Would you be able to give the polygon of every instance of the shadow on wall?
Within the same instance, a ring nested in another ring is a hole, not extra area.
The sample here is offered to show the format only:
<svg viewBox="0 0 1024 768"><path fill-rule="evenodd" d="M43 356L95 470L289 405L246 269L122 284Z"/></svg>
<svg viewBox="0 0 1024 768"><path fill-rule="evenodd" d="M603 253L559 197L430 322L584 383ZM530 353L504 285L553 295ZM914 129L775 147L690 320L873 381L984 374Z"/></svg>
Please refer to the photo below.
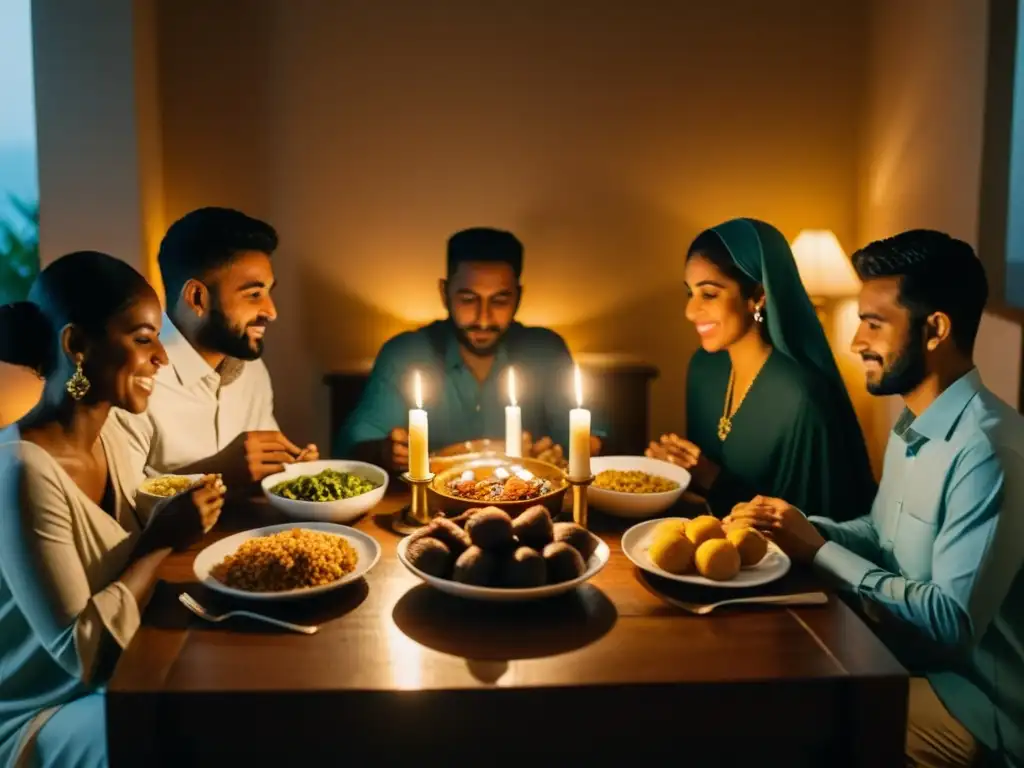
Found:
<svg viewBox="0 0 1024 768"><path fill-rule="evenodd" d="M300 289L302 297L317 296L317 301L302 301L302 335L308 341L310 353L323 372L328 372L364 359L375 357L383 343L395 335L418 326L383 310L347 290L344 285L333 279L330 271L323 268L322 263L308 258L299 262L299 277Z"/></svg>

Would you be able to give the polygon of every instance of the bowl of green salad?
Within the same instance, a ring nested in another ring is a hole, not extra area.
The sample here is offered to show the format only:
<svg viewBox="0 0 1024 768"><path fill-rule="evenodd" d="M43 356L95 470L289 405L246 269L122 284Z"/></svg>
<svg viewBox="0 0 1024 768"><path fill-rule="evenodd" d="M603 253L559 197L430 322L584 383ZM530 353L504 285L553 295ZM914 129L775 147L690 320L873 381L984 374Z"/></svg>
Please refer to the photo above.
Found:
<svg viewBox="0 0 1024 768"><path fill-rule="evenodd" d="M388 487L388 474L383 468L364 462L344 460L320 460L289 465L284 471L267 477L261 483L264 494L272 506L288 516L298 520L343 523L354 521L380 502Z"/></svg>

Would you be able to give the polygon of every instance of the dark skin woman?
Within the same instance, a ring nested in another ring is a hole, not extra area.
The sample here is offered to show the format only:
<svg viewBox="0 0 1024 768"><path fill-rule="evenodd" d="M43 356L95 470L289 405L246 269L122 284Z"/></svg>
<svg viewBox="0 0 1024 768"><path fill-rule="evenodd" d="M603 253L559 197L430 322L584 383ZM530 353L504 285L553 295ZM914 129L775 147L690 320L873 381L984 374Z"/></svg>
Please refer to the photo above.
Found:
<svg viewBox="0 0 1024 768"><path fill-rule="evenodd" d="M141 478L132 477L119 445L104 428L112 407L139 414L146 409L157 370L168 362L158 336L163 312L156 294L142 276L124 262L97 252L77 252L58 259L41 272L26 302L0 308L0 361L32 370L44 379L41 399L17 424L18 435L0 446L0 663L0 678L0 764L29 750L42 764L104 764L106 750L100 685L133 635L157 581L158 568L171 551L187 549L217 522L225 489L217 475L204 476L197 487L168 501L144 528L133 506L134 487Z"/></svg>

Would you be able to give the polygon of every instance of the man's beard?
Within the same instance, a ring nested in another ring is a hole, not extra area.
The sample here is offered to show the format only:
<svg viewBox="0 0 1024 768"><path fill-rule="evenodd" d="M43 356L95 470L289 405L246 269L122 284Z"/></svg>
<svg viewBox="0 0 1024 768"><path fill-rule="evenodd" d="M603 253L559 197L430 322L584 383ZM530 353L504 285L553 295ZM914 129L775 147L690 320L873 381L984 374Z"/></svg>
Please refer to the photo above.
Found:
<svg viewBox="0 0 1024 768"><path fill-rule="evenodd" d="M881 377L874 383L868 383L867 388L872 395L880 396L897 395L903 396L911 392L921 384L926 375L924 323L911 323L907 342L896 358L888 365L883 365ZM871 354L862 357L866 360L871 359L881 363L879 358Z"/></svg>
<svg viewBox="0 0 1024 768"><path fill-rule="evenodd" d="M265 327L268 323L264 320L255 320L244 326L233 326L219 307L212 307L210 313L210 318L201 328L198 335L198 341L202 346L240 360L251 361L260 358L263 352L263 339L250 339L246 332L249 327Z"/></svg>
<svg viewBox="0 0 1024 768"><path fill-rule="evenodd" d="M467 326L458 326L449 308L449 318L459 344L472 354L481 357L487 357L493 355L503 339L508 329L502 329L497 326L484 326L475 324ZM491 332L495 334L494 341L484 347L476 345L470 338L469 333Z"/></svg>

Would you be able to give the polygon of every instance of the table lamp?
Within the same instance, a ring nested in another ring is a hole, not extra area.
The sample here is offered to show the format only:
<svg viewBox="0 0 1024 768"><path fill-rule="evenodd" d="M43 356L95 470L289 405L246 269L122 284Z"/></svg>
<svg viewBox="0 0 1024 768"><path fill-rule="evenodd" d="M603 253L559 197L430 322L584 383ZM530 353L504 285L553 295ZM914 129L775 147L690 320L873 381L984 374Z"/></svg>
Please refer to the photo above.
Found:
<svg viewBox="0 0 1024 768"><path fill-rule="evenodd" d="M829 230L813 230L807 229L800 232L791 246L802 282L815 307L820 310L827 300L845 298L857 295L860 288L860 282L851 263L834 233Z"/></svg>

